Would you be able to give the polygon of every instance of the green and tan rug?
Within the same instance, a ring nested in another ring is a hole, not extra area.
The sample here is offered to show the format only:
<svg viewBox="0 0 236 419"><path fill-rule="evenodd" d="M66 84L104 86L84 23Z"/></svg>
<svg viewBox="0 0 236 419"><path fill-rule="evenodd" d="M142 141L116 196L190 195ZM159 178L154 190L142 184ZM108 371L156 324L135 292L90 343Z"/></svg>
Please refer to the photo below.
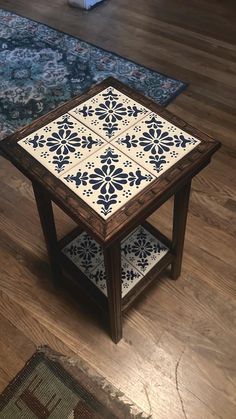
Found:
<svg viewBox="0 0 236 419"><path fill-rule="evenodd" d="M54 352L49 347L41 347L32 357L7 387L0 397L0 419L7 419L108 419L117 418L121 419L138 418L152 418L143 412L121 392L96 373L82 361L78 358L74 359L68 358Z"/></svg>

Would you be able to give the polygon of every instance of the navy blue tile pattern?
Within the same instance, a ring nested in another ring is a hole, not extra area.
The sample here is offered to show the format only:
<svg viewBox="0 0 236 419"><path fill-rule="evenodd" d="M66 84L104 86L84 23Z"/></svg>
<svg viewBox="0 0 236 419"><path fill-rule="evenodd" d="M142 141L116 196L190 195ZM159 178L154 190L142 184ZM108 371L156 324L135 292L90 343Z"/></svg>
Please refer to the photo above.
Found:
<svg viewBox="0 0 236 419"><path fill-rule="evenodd" d="M116 136L126 130L135 123L151 112L142 105L134 101L130 98L112 87L109 87L77 107L69 111L71 115L78 119L103 138L109 141Z"/></svg>
<svg viewBox="0 0 236 419"><path fill-rule="evenodd" d="M114 147L102 147L99 152L93 154L90 158L86 159L79 165L68 171L62 179L75 193L90 205L101 216L106 219L111 215L127 201L127 198L133 197L141 190L152 182L154 178L149 172L141 167L121 153Z"/></svg>
<svg viewBox="0 0 236 419"><path fill-rule="evenodd" d="M112 144L118 148L124 153L144 167L157 177L195 148L200 142L200 141L167 121L155 113L150 113L139 122L126 131L123 135L119 136L112 140Z"/></svg>
<svg viewBox="0 0 236 419"><path fill-rule="evenodd" d="M69 114L65 114L18 142L26 150L36 159L55 175L59 177L70 168L76 165L86 157L91 155L105 143L102 139Z"/></svg>
<svg viewBox="0 0 236 419"><path fill-rule="evenodd" d="M164 245L142 226L139 226L126 238L123 241L121 245L121 264L122 298L143 278L143 276L168 252L168 248ZM107 296L106 277L103 256L101 246L84 231L64 248L63 252L100 290L103 294Z"/></svg>

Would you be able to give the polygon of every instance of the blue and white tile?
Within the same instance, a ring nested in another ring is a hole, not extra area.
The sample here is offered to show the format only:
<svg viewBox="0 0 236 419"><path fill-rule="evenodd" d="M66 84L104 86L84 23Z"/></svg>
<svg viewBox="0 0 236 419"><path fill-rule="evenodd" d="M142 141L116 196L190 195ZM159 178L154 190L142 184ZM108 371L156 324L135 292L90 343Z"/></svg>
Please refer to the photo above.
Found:
<svg viewBox="0 0 236 419"><path fill-rule="evenodd" d="M122 292L122 298L132 289L155 264L159 262L164 255L168 252L168 248L155 238L151 233L141 226L139 226L121 242L121 270ZM83 272L94 285L98 287L103 294L107 296L106 277L104 263L104 258L101 246L84 231L63 248L62 252Z"/></svg>
<svg viewBox="0 0 236 419"><path fill-rule="evenodd" d="M68 245L64 247L62 251L84 274L89 275L93 270L96 267L103 261L103 255L101 246L89 235L85 231L79 235L72 241Z"/></svg>
<svg viewBox="0 0 236 419"><path fill-rule="evenodd" d="M112 87L109 87L85 102L69 111L70 114L85 124L103 138L109 141L129 128L152 111L149 110L139 103L133 100L116 89Z"/></svg>
<svg viewBox="0 0 236 419"><path fill-rule="evenodd" d="M115 146L147 170L157 177L159 176L194 149L200 142L200 141L154 113L151 113L124 133L113 140L111 144Z"/></svg>
<svg viewBox="0 0 236 419"><path fill-rule="evenodd" d="M122 254L141 274L145 275L156 263L160 261L163 256L170 250L148 231L141 226L140 226L122 242L121 249Z"/></svg>
<svg viewBox="0 0 236 419"><path fill-rule="evenodd" d="M125 204L138 193L149 185L155 179L148 171L141 167L114 147L107 145L72 169L67 172L65 176L59 178L101 216L106 219Z"/></svg>
<svg viewBox="0 0 236 419"><path fill-rule="evenodd" d="M44 166L57 177L59 177L65 173L69 168L71 168L100 148L105 142L96 134L70 115L69 114L65 114L28 136L18 142L18 144L22 147Z"/></svg>
<svg viewBox="0 0 236 419"><path fill-rule="evenodd" d="M121 271L122 293L122 298L139 282L143 275L132 265L123 257L121 259ZM106 280L105 267L103 261L98 267L94 269L88 277L92 281L94 285L96 285L105 296L107 296L107 289Z"/></svg>
<svg viewBox="0 0 236 419"><path fill-rule="evenodd" d="M63 248L62 252L95 284L107 297L106 279L103 253L100 245L85 232L83 232ZM122 276L122 296L126 295L129 290L142 278L142 274L123 257L121 258Z"/></svg>

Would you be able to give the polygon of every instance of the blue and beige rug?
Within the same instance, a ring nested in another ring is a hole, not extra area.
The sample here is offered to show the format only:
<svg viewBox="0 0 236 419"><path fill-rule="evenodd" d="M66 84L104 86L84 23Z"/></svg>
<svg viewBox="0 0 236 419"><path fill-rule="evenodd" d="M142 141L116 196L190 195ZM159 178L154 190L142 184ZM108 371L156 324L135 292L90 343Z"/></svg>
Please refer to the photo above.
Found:
<svg viewBox="0 0 236 419"><path fill-rule="evenodd" d="M36 118L44 114L101 81L109 76L113 76L131 87L135 88L161 105L165 106L186 87L185 83L154 71L105 50L36 22L0 9L0 139Z"/></svg>

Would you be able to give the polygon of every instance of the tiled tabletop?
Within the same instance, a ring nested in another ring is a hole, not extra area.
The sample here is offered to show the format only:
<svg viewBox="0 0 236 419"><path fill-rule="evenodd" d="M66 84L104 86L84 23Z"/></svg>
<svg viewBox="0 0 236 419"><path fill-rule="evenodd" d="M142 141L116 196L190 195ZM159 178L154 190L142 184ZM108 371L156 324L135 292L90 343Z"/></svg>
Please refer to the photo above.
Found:
<svg viewBox="0 0 236 419"><path fill-rule="evenodd" d="M122 206L198 145L200 141L127 96L113 87L109 87L35 132L19 141L18 144L23 148L72 190L105 220L115 213Z"/></svg>

